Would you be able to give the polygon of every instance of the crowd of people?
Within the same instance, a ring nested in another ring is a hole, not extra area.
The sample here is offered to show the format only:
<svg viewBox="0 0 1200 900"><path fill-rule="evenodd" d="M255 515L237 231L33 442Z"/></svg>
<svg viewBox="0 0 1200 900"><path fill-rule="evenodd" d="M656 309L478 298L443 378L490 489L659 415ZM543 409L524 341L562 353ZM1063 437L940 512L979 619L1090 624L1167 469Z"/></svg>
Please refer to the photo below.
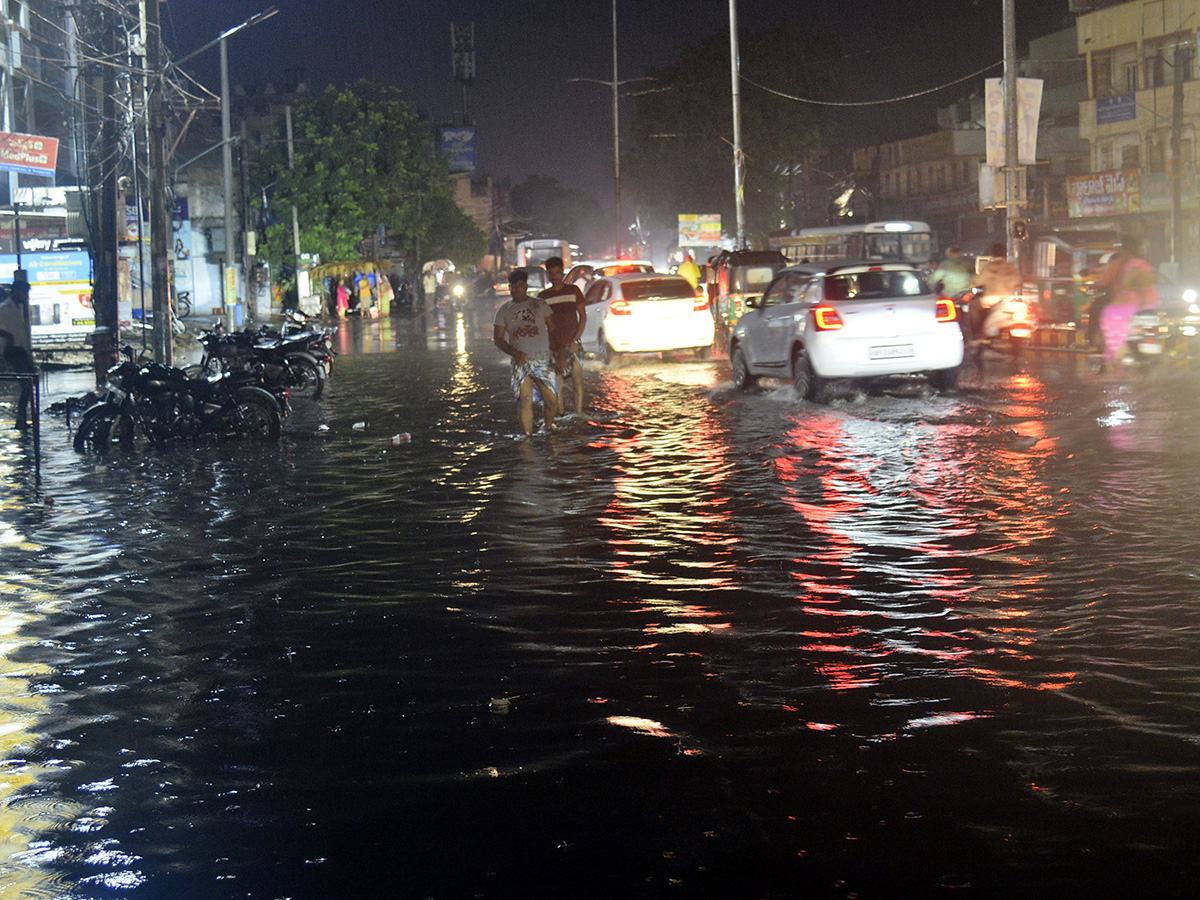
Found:
<svg viewBox="0 0 1200 900"><path fill-rule="evenodd" d="M1092 301L1082 310L1087 320L1085 340L1091 350L1102 357L1104 367L1120 371L1134 316L1140 311L1158 306L1157 276L1154 269L1141 255L1140 241L1128 236L1097 272L1089 273ZM1022 278L1018 266L1008 258L1005 245L997 242L991 249L991 255L980 266L963 254L957 244L948 247L944 258L928 277L929 285L943 297L957 297L973 289L965 329L969 337L982 336L987 313L1003 298L1020 294L1022 290Z"/></svg>

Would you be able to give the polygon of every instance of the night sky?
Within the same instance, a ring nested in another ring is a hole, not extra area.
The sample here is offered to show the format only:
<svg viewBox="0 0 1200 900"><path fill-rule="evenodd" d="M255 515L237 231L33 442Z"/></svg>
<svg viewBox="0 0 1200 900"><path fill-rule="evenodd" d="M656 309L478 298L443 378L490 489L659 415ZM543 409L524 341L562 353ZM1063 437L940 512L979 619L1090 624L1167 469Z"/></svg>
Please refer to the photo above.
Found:
<svg viewBox="0 0 1200 900"><path fill-rule="evenodd" d="M529 174L557 177L563 183L592 192L602 204L612 201L611 89L601 84L568 82L571 77L612 81L612 0L274 0L281 12L271 19L229 39L231 82L257 87L284 82L287 69L300 67L313 90L366 76L399 87L409 101L438 121L457 121L462 105L461 89L451 80L450 22L476 23L476 81L467 94L467 114L477 125L477 162L480 173L519 181ZM739 31L744 34L786 19L821 32L838 33L847 49L845 100L877 100L944 84L1003 58L1001 0L738 0ZM633 79L651 66L675 61L678 47L729 27L728 0L617 0L619 79ZM182 56L271 5L271 0L167 0L162 13L165 40L175 56ZM833 113L842 141L855 146L934 129L933 109L970 92L965 85L921 101ZM1018 47L1069 22L1066 0L1016 0ZM219 86L218 52L215 48L187 63L188 70L215 91Z"/></svg>

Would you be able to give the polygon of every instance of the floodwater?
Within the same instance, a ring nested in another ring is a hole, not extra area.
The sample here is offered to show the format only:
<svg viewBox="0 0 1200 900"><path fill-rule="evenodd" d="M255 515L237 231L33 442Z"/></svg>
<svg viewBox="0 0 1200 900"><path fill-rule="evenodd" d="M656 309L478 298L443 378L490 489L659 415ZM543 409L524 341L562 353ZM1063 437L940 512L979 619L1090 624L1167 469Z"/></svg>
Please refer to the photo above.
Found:
<svg viewBox="0 0 1200 900"><path fill-rule="evenodd" d="M973 373L951 397L901 383L811 406L780 383L743 396L731 388L726 361L640 360L613 371L588 362L589 413L556 433L519 441L504 359L489 345L487 319L346 324L336 371L321 402L300 401L277 450L226 443L109 460L73 454L62 417L46 418L40 480L11 432L0 433L0 897L156 899L410 898L1193 897L1200 874L1200 541L1200 383L1181 371L1101 382L1064 364L1034 363ZM46 403L87 389L84 373L52 376Z"/></svg>

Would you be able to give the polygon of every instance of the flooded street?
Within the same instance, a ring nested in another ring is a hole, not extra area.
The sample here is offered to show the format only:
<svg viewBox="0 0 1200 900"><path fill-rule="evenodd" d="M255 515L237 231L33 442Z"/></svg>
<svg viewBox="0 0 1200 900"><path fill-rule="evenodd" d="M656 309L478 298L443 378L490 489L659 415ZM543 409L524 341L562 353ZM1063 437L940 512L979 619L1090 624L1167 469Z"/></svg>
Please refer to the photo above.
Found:
<svg viewBox="0 0 1200 900"><path fill-rule="evenodd" d="M112 459L74 454L62 416L45 416L40 481L0 405L1 670L0 897L153 899L590 898L1193 897L1200 871L1200 552L1200 376L1171 371L1102 382L1055 358L968 373L959 392L943 397L914 382L838 392L825 407L800 402L786 383L738 394L725 361L636 359L615 370L587 363L588 416L571 418L559 432L520 441L506 367L485 317L344 324L335 369L321 401L298 401L277 449L225 443ZM88 390L87 372L51 375L45 405Z"/></svg>

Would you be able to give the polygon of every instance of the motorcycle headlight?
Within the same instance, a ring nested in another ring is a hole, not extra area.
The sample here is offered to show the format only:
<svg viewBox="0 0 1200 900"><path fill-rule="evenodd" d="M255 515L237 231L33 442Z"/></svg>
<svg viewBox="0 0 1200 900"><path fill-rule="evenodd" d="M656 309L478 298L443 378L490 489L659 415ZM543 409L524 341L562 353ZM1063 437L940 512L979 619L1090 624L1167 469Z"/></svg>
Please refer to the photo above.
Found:
<svg viewBox="0 0 1200 900"><path fill-rule="evenodd" d="M1197 291L1193 289L1186 289L1182 294L1182 298L1185 303L1195 305L1197 300L1200 295L1198 295Z"/></svg>
<svg viewBox="0 0 1200 900"><path fill-rule="evenodd" d="M464 293L464 287L460 284L454 286L453 292L456 297L462 297Z"/></svg>

